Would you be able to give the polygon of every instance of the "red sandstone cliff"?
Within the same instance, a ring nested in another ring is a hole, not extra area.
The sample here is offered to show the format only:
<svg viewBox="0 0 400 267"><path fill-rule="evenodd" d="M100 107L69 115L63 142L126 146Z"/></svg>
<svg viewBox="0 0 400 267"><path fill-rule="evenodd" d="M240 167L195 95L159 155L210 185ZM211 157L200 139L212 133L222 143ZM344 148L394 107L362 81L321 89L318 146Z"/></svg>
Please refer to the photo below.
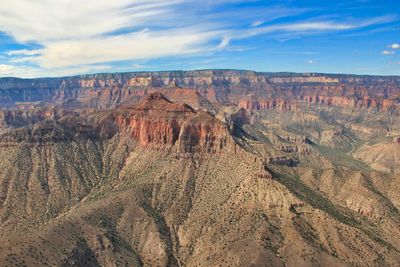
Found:
<svg viewBox="0 0 400 267"><path fill-rule="evenodd" d="M264 110L268 109L287 110L294 110L298 109L297 102L289 99L285 100L286 99L268 99L259 97L255 97L253 96L249 98L246 97L238 102L238 107L250 110Z"/></svg>
<svg viewBox="0 0 400 267"><path fill-rule="evenodd" d="M124 109L115 113L115 122L120 131L127 134L131 137L138 141L141 146L155 146L160 145L172 146L176 145L179 152L218 152L226 146L229 138L225 125L220 121L208 113L204 112L198 112L186 104L177 104L170 101L160 93L154 93L149 95L146 99L133 107Z"/></svg>

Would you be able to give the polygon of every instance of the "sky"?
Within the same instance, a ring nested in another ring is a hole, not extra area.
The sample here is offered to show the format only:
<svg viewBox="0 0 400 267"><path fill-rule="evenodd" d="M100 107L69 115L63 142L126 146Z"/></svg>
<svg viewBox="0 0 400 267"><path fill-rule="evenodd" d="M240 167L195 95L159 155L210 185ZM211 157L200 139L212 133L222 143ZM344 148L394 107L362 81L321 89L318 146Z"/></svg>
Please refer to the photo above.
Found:
<svg viewBox="0 0 400 267"><path fill-rule="evenodd" d="M47 77L94 73L140 71L209 69L244 69L271 72L310 72L391 75L400 75L400 0L360 0L344 1L288 0L284 1L228 0L76 0L0 0L0 77Z"/></svg>

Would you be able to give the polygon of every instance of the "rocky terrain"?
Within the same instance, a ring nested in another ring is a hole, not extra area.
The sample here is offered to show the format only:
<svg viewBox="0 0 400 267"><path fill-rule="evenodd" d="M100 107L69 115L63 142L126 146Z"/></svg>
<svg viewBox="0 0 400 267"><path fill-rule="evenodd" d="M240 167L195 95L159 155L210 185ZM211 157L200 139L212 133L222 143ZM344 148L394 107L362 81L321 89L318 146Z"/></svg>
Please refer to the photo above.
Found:
<svg viewBox="0 0 400 267"><path fill-rule="evenodd" d="M3 108L16 106L20 103L44 101L48 103L57 103L68 100L78 101L83 106L104 109L117 106L153 91L163 89L173 100L177 93L173 88L185 88L197 90L199 94L212 103L224 105L231 103L244 107L255 109L277 108L286 109L295 107L298 102L331 106L332 105L351 107L374 107L384 110L388 110L394 107L398 107L400 94L399 86L400 82L400 77L310 74L280 73L259 73L250 71L212 70L202 71L148 72L134 73L97 74L62 78L30 79L4 78L0 79L0 104ZM179 99L193 99L189 91L179 93Z"/></svg>
<svg viewBox="0 0 400 267"><path fill-rule="evenodd" d="M0 266L400 266L400 108L400 77L279 73L259 73L248 71L211 71L105 74L28 80L12 78L0 78Z"/></svg>

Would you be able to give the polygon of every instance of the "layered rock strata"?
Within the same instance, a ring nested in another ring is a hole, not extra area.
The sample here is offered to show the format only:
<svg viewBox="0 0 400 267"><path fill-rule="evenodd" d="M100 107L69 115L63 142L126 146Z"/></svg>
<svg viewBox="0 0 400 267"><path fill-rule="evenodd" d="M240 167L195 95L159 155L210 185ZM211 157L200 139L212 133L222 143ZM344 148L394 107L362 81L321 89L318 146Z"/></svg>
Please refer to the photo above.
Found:
<svg viewBox="0 0 400 267"><path fill-rule="evenodd" d="M171 90L171 99L175 92L176 88L185 88L196 91L203 97L212 103L223 105L237 105L249 109L296 109L297 103L304 103L322 105L334 105L355 108L373 108L384 110L398 108L400 95L400 78L395 76L366 76L314 74L276 73L261 73L249 71L235 71L227 70L211 71L186 71L135 73L99 74L60 78L32 79L0 78L0 106L7 107L15 106L21 102L32 102L43 101L57 103L72 99L77 101L86 107L94 107L100 109L111 108L144 96L155 90L165 89L165 94ZM186 102L195 101L188 90L186 93L179 92L179 98L187 98Z"/></svg>

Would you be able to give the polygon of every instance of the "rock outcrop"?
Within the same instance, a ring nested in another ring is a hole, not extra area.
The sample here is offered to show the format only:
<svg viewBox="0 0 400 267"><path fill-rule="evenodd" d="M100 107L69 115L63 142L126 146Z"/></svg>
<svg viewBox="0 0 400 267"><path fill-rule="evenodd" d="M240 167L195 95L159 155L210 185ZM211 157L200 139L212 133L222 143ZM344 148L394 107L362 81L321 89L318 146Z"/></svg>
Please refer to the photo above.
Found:
<svg viewBox="0 0 400 267"><path fill-rule="evenodd" d="M1 135L1 143L9 143L26 141L30 143L45 142L57 142L75 139L108 139L118 133L130 137L144 147L150 146L162 148L175 147L178 153L192 153L198 152L207 153L213 153L221 151L231 141L225 124L207 112L197 111L185 104L177 104L172 102L160 93L156 92L151 94L142 101L131 107L118 109L110 112L94 114L69 114L64 111L46 110L40 110L28 113L20 111L2 113L2 124L20 126L20 129Z"/></svg>
<svg viewBox="0 0 400 267"><path fill-rule="evenodd" d="M206 102L205 99L213 104L226 105L234 104L247 109L296 109L299 103L304 103L322 105L334 105L355 108L372 108L387 110L399 107L400 87L400 77L310 74L280 73L260 73L249 71L215 71L186 71L135 73L99 74L60 78L32 79L0 78L0 107L13 107L19 102L33 102L42 101L58 103L71 99L77 100L82 106L100 109L112 108L141 97L156 90L162 89L164 93L172 99L184 99L194 105L193 96L189 91L176 91L176 88L187 88L184 90L196 90L203 99L199 102Z"/></svg>
<svg viewBox="0 0 400 267"><path fill-rule="evenodd" d="M287 142L292 143L299 144L303 144L311 143L311 142L308 137L302 136L279 136L280 139Z"/></svg>
<svg viewBox="0 0 400 267"><path fill-rule="evenodd" d="M243 108L241 108L230 116L228 120L230 129L230 130L233 134L238 127L240 128L245 124L246 124L250 123L251 117L251 116L250 112Z"/></svg>
<svg viewBox="0 0 400 267"><path fill-rule="evenodd" d="M183 153L192 152L218 152L226 146L228 141L228 136L226 127L223 123L207 112L198 112L186 104L175 104L170 101L160 93L154 93L149 95L146 99L137 105L131 108L127 108L120 112L118 111L114 114L117 127L123 132L134 138L143 146L155 145L172 146L177 145L178 151Z"/></svg>
<svg viewBox="0 0 400 267"><path fill-rule="evenodd" d="M298 103L295 102L297 101L291 101L290 99L284 100L286 99L263 99L257 98L253 96L249 99L244 99L240 100L238 104L239 108L249 109L250 110L263 110L274 109L283 111L288 110L296 110L298 107Z"/></svg>
<svg viewBox="0 0 400 267"><path fill-rule="evenodd" d="M309 155L311 153L311 149L309 147L301 146L284 145L280 145L282 146L279 146L279 150L283 152L290 153L298 153L302 155Z"/></svg>
<svg viewBox="0 0 400 267"><path fill-rule="evenodd" d="M15 127L22 127L30 124L34 124L46 120L55 120L63 117L67 115L72 115L76 113L74 111L56 107L52 106L44 107L34 108L36 107L5 109L0 111L0 128Z"/></svg>
<svg viewBox="0 0 400 267"><path fill-rule="evenodd" d="M9 111L3 112L0 118L4 127L11 126L19 129L5 133L0 137L1 145L11 145L16 142L26 142L34 144L44 142L49 143L80 139L108 139L117 134L124 135L136 141L143 147L150 147L163 149L172 147L181 153L213 153L218 152L225 148L231 141L226 125L209 113L195 110L186 104L177 104L172 102L160 93L156 92L151 94L140 102L130 108L121 108L111 112L87 114L71 114L64 110L59 111L55 109L31 111Z"/></svg>
<svg viewBox="0 0 400 267"><path fill-rule="evenodd" d="M278 157L269 157L264 160L266 164L273 164L289 166L294 166L296 163L297 162L290 157L284 156L280 156Z"/></svg>

